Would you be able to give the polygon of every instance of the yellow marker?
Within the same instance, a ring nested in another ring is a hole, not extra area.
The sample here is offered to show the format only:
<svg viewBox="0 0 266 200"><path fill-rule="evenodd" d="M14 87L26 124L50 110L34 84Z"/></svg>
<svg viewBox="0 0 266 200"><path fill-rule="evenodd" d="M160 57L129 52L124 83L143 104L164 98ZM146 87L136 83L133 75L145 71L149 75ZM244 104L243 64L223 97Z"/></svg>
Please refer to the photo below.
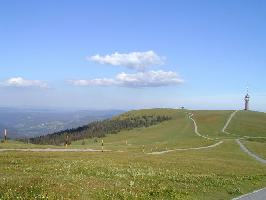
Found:
<svg viewBox="0 0 266 200"><path fill-rule="evenodd" d="M145 146L143 144L142 148L143 154L145 151Z"/></svg>
<svg viewBox="0 0 266 200"><path fill-rule="evenodd" d="M104 146L103 142L103 138L102 141L102 153L103 151L103 144Z"/></svg>
<svg viewBox="0 0 266 200"><path fill-rule="evenodd" d="M127 146L128 142L126 139L126 144Z"/></svg>

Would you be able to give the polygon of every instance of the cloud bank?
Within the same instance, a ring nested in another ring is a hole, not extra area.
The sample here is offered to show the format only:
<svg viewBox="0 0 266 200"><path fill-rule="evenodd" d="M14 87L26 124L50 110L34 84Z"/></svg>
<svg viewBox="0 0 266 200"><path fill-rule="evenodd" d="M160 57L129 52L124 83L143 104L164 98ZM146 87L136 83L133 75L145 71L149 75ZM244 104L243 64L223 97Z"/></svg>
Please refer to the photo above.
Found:
<svg viewBox="0 0 266 200"><path fill-rule="evenodd" d="M138 71L142 71L146 70L149 66L159 65L163 64L164 59L155 53L154 51L150 50L151 51L141 52L121 53L116 52L112 54L108 55L102 56L98 54L90 57L87 57L88 60L96 62L102 64L107 64L115 66L124 66Z"/></svg>
<svg viewBox="0 0 266 200"><path fill-rule="evenodd" d="M100 78L85 80L69 80L68 82L74 85L79 86L115 86L136 88L157 87L176 85L181 84L183 81L178 75L177 73L170 71L156 70L158 71L148 70L148 68L164 64L165 58L158 55L153 50L142 52L120 53L116 52L112 54L102 55L97 54L86 58L90 61L93 61L97 63L115 66L121 66L126 67L135 71L135 73L127 73L123 72L118 74L113 78Z"/></svg>
<svg viewBox="0 0 266 200"><path fill-rule="evenodd" d="M49 85L45 82L38 80L28 80L21 77L13 77L1 83L0 84L1 86L10 87L18 87L23 88L32 87L47 88L48 86Z"/></svg>
<svg viewBox="0 0 266 200"><path fill-rule="evenodd" d="M170 71L166 71L158 70L160 71L155 71L139 72L130 74L126 73L120 73L113 79L108 79L104 78L100 79L80 80L69 80L70 83L76 86L114 86L129 87L134 88L155 87L160 87L164 86L177 85L183 83L183 81L177 74L177 73Z"/></svg>

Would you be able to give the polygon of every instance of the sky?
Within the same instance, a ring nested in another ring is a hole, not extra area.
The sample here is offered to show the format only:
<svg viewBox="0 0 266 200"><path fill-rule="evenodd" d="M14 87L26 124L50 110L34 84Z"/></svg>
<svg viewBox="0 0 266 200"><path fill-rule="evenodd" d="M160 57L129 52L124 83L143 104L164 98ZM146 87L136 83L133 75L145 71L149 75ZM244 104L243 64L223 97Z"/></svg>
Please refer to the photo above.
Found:
<svg viewBox="0 0 266 200"><path fill-rule="evenodd" d="M177 108L181 106L190 109L243 109L246 91L248 86L251 98L250 105L251 110L266 111L266 1L262 0L151 0L74 0L38 0L0 0L0 106L62 107L68 108L109 109L134 109L158 107L170 107Z"/></svg>

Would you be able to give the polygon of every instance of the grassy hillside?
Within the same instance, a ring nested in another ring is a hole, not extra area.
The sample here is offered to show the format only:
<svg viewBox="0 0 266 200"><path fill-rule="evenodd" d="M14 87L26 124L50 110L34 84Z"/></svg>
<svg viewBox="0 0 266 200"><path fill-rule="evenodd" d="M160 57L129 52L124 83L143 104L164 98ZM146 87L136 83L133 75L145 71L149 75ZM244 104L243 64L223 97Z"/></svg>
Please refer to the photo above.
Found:
<svg viewBox="0 0 266 200"><path fill-rule="evenodd" d="M218 111L212 110L214 111L206 110L201 110L197 111L192 111L194 119L195 119L199 127L199 130L202 134L211 138L223 138L227 136L223 133L221 131L227 120L230 115L233 111Z"/></svg>
<svg viewBox="0 0 266 200"><path fill-rule="evenodd" d="M9 140L5 143L1 142L0 145L0 149L11 149L28 148L63 148L59 146L49 145L38 145L29 143L25 143L20 141L10 140Z"/></svg>
<svg viewBox="0 0 266 200"><path fill-rule="evenodd" d="M223 138L223 143L213 148L194 150L176 151L159 155L150 155L145 153L167 149L207 146L217 141L207 140L195 134L193 122L188 117L186 110L164 109L153 109L127 112L115 118L119 119L147 115L169 115L172 119L147 127L143 127L122 131L117 134L108 134L103 138L105 149L115 150L110 152L0 152L0 199L183 199L197 199L201 200L216 199L229 199L266 186L266 167L243 152L233 138L228 137L221 133L222 128L232 111L188 111L194 113L194 118L198 124L200 133L215 138ZM264 157L266 153L265 143L263 139L250 139L242 142L252 151ZM101 139L92 138L73 142L68 148L86 148L101 149ZM35 148L43 145L31 145L9 141L5 144L0 144L0 148L11 146ZM260 132L261 124L253 127L254 132ZM238 123L236 117L232 123ZM239 125L231 124L229 126L237 127ZM143 144L146 152L142 152ZM242 114L249 115L249 111Z"/></svg>
<svg viewBox="0 0 266 200"><path fill-rule="evenodd" d="M249 140L245 140L244 143L247 148L251 151L255 153L266 160L266 137L265 139L261 139Z"/></svg>
<svg viewBox="0 0 266 200"><path fill-rule="evenodd" d="M228 127L228 132L236 134L242 136L247 136L262 137L266 137L266 113L259 112L245 111L238 111L235 116L232 120L232 121Z"/></svg>
<svg viewBox="0 0 266 200"><path fill-rule="evenodd" d="M194 132L194 128L191 120L189 120L186 111L169 109L169 110L162 109L160 110L149 110L135 111L127 113L119 117L121 118L126 117L129 115L143 115L144 112L146 112L150 115L168 115L172 117L172 119L150 127L144 128L139 128L127 131L123 131L118 134L107 135L107 136L103 138L105 148L109 149L132 150L138 151L142 151L143 144L146 152L155 151L159 151L177 147L180 148L185 148L202 146L214 143L212 141L208 141L202 138L197 136ZM101 141L99 138L96 143L94 137L93 139L83 140L73 142L74 146L78 145L83 146L90 146L94 148L100 147ZM86 145L81 145L83 141Z"/></svg>
<svg viewBox="0 0 266 200"><path fill-rule="evenodd" d="M42 144L63 145L66 141L69 145L73 141L90 138L97 137L104 137L108 134L116 134L124 130L130 130L134 128L139 128L152 126L171 119L173 118L173 112L167 110L159 109L153 109L155 110L134 111L117 116L110 119L100 121L96 121L83 126L77 128L69 129L58 132L51 134L35 137L29 139L31 143L38 144Z"/></svg>

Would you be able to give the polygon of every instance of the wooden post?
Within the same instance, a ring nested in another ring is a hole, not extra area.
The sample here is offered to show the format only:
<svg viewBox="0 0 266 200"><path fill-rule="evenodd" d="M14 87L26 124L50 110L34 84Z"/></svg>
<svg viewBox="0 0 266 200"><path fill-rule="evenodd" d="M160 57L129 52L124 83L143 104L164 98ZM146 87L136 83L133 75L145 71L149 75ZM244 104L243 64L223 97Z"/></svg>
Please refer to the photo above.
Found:
<svg viewBox="0 0 266 200"><path fill-rule="evenodd" d="M67 134L65 141L65 146L67 149L68 145L68 136Z"/></svg>
<svg viewBox="0 0 266 200"><path fill-rule="evenodd" d="M143 144L142 149L143 154L145 151L145 146Z"/></svg>
<svg viewBox="0 0 266 200"><path fill-rule="evenodd" d="M127 146L128 142L127 139L125 143L126 143Z"/></svg>
<svg viewBox="0 0 266 200"><path fill-rule="evenodd" d="M103 151L103 145L104 147L103 138L102 140L102 153Z"/></svg>
<svg viewBox="0 0 266 200"><path fill-rule="evenodd" d="M7 129L4 129L4 142L8 141L7 140Z"/></svg>

